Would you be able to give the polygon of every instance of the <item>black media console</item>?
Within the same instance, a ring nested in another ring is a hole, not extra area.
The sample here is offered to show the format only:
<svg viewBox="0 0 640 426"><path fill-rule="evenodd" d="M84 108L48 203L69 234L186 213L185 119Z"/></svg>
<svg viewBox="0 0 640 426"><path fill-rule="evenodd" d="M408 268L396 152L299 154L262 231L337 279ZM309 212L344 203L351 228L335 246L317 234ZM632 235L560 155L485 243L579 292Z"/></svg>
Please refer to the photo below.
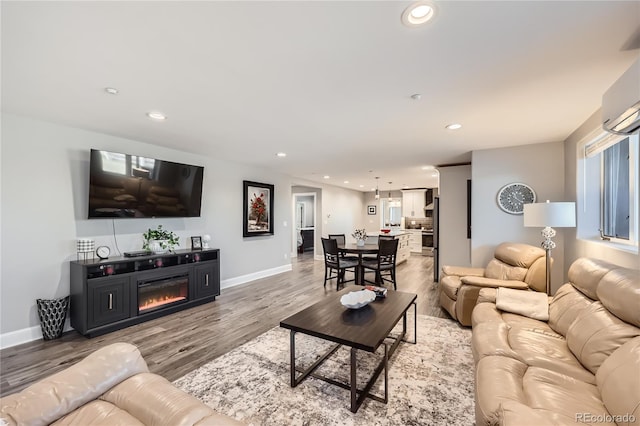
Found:
<svg viewBox="0 0 640 426"><path fill-rule="evenodd" d="M70 314L72 327L87 337L93 337L198 305L212 301L220 294L219 249L204 249L202 250L179 250L172 253L150 255L138 257L116 257L105 260L74 261L70 262L71 274L71 310Z"/></svg>

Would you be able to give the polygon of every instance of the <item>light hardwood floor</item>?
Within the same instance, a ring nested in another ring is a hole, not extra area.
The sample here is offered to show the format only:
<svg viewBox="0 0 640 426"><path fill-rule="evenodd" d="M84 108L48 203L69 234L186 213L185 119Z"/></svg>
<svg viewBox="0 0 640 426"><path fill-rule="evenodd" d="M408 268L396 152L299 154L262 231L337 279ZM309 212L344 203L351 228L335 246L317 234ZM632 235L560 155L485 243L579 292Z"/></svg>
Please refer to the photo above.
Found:
<svg viewBox="0 0 640 426"><path fill-rule="evenodd" d="M98 348L114 342L124 341L138 346L151 371L161 375L172 381L278 325L281 320L324 297L336 291L335 279L323 286L324 274L324 261L314 261L311 254L306 253L293 260L293 271L258 280L238 286L222 290L222 294L213 302L97 337L88 339L74 331L65 333L61 338L50 341L36 341L5 349L0 351L0 395L6 395L20 390L32 383L75 363ZM398 290L418 293L418 314L449 318L439 306L437 288L433 281L433 258L413 254L410 259L397 267Z"/></svg>

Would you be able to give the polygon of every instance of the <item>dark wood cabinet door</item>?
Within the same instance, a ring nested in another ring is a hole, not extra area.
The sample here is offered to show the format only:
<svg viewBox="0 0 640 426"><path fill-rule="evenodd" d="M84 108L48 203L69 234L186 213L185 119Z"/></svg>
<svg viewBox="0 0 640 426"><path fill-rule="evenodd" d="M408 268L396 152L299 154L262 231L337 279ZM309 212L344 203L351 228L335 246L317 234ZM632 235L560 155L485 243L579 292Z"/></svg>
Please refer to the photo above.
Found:
<svg viewBox="0 0 640 426"><path fill-rule="evenodd" d="M198 298L209 296L218 296L220 292L219 262L207 262L196 266L195 269L196 280L195 297Z"/></svg>
<svg viewBox="0 0 640 426"><path fill-rule="evenodd" d="M130 317L129 288L129 278L106 277L88 280L88 304L92 307L88 311L88 327L91 328L107 324Z"/></svg>

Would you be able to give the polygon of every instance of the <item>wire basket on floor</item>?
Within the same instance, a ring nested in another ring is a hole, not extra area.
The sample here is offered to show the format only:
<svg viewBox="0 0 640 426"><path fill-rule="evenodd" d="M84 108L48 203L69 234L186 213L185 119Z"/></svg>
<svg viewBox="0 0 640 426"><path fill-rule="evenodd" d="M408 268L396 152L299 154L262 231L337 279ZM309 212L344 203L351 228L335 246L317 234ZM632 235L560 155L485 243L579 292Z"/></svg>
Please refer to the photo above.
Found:
<svg viewBox="0 0 640 426"><path fill-rule="evenodd" d="M58 299L37 299L37 308L44 340L50 340L58 338L62 335L65 321L69 304L69 296Z"/></svg>

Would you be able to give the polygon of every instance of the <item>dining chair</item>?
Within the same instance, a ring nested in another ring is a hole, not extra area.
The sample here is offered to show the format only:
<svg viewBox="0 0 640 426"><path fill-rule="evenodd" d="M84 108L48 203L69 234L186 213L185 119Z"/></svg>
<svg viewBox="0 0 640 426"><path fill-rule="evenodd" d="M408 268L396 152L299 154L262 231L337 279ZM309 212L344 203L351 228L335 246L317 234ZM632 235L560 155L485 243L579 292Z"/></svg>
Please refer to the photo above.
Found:
<svg viewBox="0 0 640 426"><path fill-rule="evenodd" d="M396 259L399 240L394 238L393 239L383 238L379 240L379 247L378 254L375 260L362 261L362 266L365 273L369 270L370 271L375 272L375 282L364 280L370 284L380 285L386 282L393 283L394 289L395 291L397 289L396 278Z"/></svg>
<svg viewBox="0 0 640 426"><path fill-rule="evenodd" d="M330 239L334 239L336 240L338 245L340 245L344 246L346 243L346 235L344 234L328 234L328 238ZM354 260L358 261L359 260L358 256L351 256L347 255L343 252L339 254L341 256L343 260Z"/></svg>
<svg viewBox="0 0 640 426"><path fill-rule="evenodd" d="M359 264L358 260L354 260L346 259L341 256L338 249L338 243L336 239L328 238L322 238L322 242L325 261L325 271L324 286L326 286L327 281L335 278L337 279L336 288L337 290L340 285L345 283L355 281L356 268L357 268ZM355 277L351 280L345 280L345 274L347 271L353 272ZM331 274L335 271L335 275Z"/></svg>

